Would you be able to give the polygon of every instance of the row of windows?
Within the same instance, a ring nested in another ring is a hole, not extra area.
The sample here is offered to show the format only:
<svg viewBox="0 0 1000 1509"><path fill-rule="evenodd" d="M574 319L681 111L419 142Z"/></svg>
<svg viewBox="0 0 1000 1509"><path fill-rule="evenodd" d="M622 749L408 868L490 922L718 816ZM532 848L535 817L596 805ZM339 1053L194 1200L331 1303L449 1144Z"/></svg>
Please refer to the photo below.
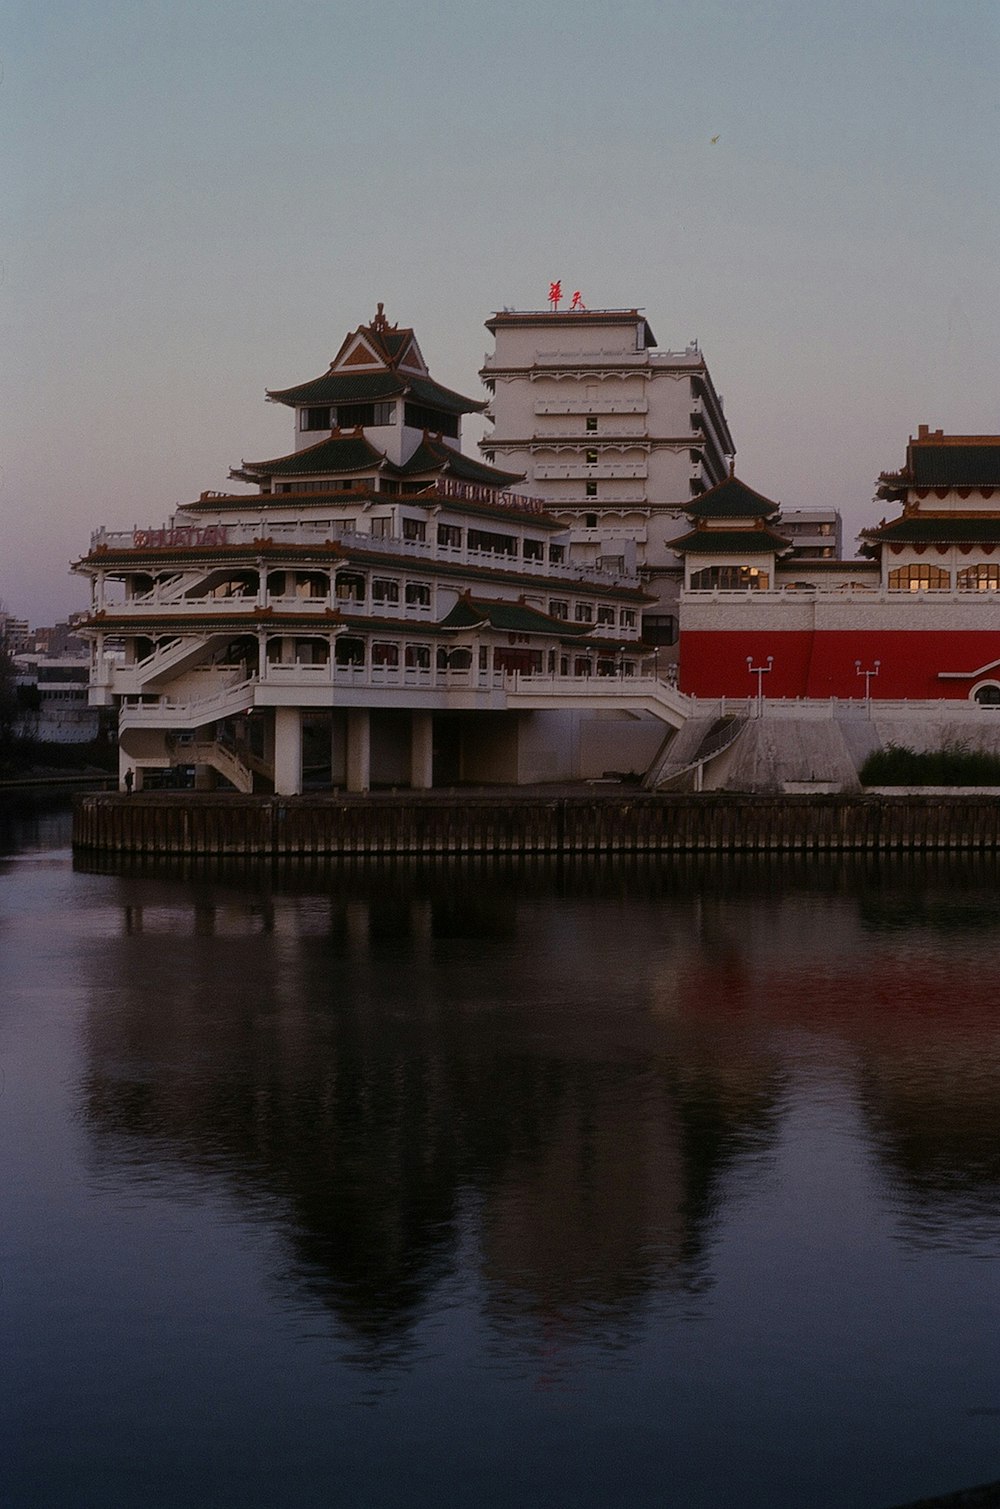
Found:
<svg viewBox="0 0 1000 1509"><path fill-rule="evenodd" d="M598 604L596 608L589 602L577 602L574 606L573 618L576 623L587 624L595 623L600 626L619 626L625 628L634 628L636 624L636 615L635 610L623 608L617 614L614 606L606 604ZM562 599L549 599L549 616L562 620L569 620L569 601Z"/></svg>
<svg viewBox="0 0 1000 1509"><path fill-rule="evenodd" d="M718 590L722 591L767 590L769 586L769 574L755 567L744 565L716 565L693 572L690 578L690 590Z"/></svg>
<svg viewBox="0 0 1000 1509"><path fill-rule="evenodd" d="M888 585L891 590L951 590L952 580L949 570L930 564L916 563L891 570L888 574ZM1000 564L980 563L959 570L956 575L956 586L958 591L1000 591Z"/></svg>
<svg viewBox="0 0 1000 1509"><path fill-rule="evenodd" d="M341 429L351 429L361 427L390 425L395 422L396 403L391 402L339 404L335 406L319 406L300 409L300 430L307 431Z"/></svg>

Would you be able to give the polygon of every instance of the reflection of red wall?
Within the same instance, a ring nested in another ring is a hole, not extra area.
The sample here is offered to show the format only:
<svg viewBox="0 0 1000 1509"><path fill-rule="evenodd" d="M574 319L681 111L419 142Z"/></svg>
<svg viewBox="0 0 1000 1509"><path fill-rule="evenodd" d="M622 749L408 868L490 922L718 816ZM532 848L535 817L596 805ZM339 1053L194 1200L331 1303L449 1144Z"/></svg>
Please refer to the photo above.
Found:
<svg viewBox="0 0 1000 1509"><path fill-rule="evenodd" d="M864 680L857 674L855 662L860 659L863 668L871 668L877 658L881 663L879 676L871 681L872 698L907 699L967 698L974 680L938 680L938 671L971 671L1000 659L1000 625L996 632L966 631L712 631L694 630L681 633L679 678L680 690L691 695L745 697L756 694L757 678L747 672L747 656L755 666L766 665L768 655L773 656L773 670L762 679L765 697L860 698L864 693Z"/></svg>

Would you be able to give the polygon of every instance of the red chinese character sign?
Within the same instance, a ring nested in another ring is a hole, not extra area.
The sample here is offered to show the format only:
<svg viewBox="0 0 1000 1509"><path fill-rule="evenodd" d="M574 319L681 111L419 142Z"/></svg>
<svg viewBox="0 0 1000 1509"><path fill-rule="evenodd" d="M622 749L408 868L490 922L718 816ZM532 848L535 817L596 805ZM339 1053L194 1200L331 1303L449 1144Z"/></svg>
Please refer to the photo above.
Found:
<svg viewBox="0 0 1000 1509"><path fill-rule="evenodd" d="M553 311L556 311L562 298L562 293L561 280L550 281L548 297L549 302Z"/></svg>
<svg viewBox="0 0 1000 1509"><path fill-rule="evenodd" d="M577 290L573 292L570 307L570 311L584 311L586 307L582 299L581 291Z"/></svg>

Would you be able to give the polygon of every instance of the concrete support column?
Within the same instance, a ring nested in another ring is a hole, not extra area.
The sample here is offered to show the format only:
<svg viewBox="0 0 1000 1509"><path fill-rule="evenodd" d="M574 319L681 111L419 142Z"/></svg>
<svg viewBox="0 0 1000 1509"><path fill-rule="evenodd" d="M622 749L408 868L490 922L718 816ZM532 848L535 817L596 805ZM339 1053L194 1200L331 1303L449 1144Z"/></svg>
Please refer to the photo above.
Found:
<svg viewBox="0 0 1000 1509"><path fill-rule="evenodd" d="M433 786L433 713L424 711L414 711L411 716L412 720L411 751L411 787L415 790L427 790Z"/></svg>
<svg viewBox="0 0 1000 1509"><path fill-rule="evenodd" d="M301 712L299 708L277 707L275 713L274 783L276 795L300 795L302 788L302 721Z"/></svg>
<svg viewBox="0 0 1000 1509"><path fill-rule="evenodd" d="M353 708L348 710L347 719L347 788L349 792L362 793L370 790L370 766L371 744L370 713L367 708Z"/></svg>

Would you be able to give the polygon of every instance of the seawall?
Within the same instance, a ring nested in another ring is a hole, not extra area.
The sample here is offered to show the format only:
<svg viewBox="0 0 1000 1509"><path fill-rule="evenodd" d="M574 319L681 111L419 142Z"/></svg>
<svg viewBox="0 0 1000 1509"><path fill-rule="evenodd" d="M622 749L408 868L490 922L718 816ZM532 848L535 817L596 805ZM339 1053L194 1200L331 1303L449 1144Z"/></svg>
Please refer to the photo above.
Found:
<svg viewBox="0 0 1000 1509"><path fill-rule="evenodd" d="M993 850L1000 846L1000 795L772 795L723 792L652 794L618 788L567 795L541 792L390 794L350 798L336 794L283 797L185 793L126 795L115 793L80 794L74 801L73 844L80 851L129 854L240 856L523 854Z"/></svg>

